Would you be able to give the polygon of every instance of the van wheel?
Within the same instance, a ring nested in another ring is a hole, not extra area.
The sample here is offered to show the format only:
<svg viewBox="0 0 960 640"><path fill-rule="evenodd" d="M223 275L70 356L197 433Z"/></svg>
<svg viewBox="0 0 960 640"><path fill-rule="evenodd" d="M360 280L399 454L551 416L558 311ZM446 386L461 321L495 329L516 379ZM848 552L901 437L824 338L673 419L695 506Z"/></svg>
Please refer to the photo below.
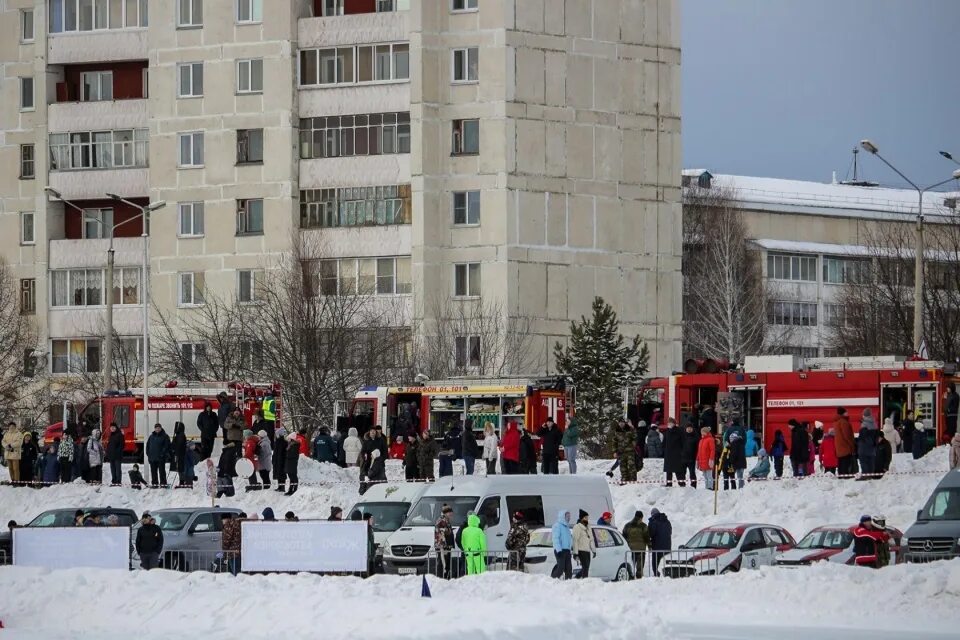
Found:
<svg viewBox="0 0 960 640"><path fill-rule="evenodd" d="M632 573L628 565L625 563L620 565L615 576L614 581L619 582L628 581L632 579Z"/></svg>

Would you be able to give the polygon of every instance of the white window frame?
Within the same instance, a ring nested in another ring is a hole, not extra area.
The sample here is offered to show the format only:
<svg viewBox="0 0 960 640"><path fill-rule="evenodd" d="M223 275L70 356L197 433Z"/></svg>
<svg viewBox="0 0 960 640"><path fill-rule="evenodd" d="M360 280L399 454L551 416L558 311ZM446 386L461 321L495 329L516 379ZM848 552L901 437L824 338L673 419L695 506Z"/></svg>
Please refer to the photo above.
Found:
<svg viewBox="0 0 960 640"><path fill-rule="evenodd" d="M177 139L178 168L200 168L204 166L204 134L202 131L180 132ZM189 154L188 162L184 163L183 150L184 139L189 139Z"/></svg>
<svg viewBox="0 0 960 640"><path fill-rule="evenodd" d="M20 245L36 245L36 216L34 211L24 211L19 214L20 220Z"/></svg>
<svg viewBox="0 0 960 640"><path fill-rule="evenodd" d="M204 293L205 281L205 277L204 272L178 272L177 277L177 307L197 307L205 304L205 297ZM186 280L189 280L189 284L186 290L184 286ZM189 292L189 296L185 295Z"/></svg>
<svg viewBox="0 0 960 640"><path fill-rule="evenodd" d="M110 208L83 208L81 216L81 237L84 239L109 239L113 232L114 209ZM88 221L93 223L90 229L97 229L96 233L92 234L88 231Z"/></svg>
<svg viewBox="0 0 960 640"><path fill-rule="evenodd" d="M458 299L475 298L479 298L481 294L482 276L482 270L481 263L477 262L472 262L468 263L454 263L453 296ZM464 289L462 293L458 292L459 273L463 274Z"/></svg>
<svg viewBox="0 0 960 640"><path fill-rule="evenodd" d="M263 58L253 58L251 59L241 59L237 61L236 86L236 94L263 94ZM254 74L253 72L255 64L260 67L260 83L259 87L254 87ZM242 88L245 81L247 88Z"/></svg>
<svg viewBox="0 0 960 640"><path fill-rule="evenodd" d="M19 286L20 302L19 311L20 315L35 315L37 306L36 303L36 278L21 278Z"/></svg>
<svg viewBox="0 0 960 640"><path fill-rule="evenodd" d="M20 166L19 177L21 179L35 179L36 175L36 148L34 143L25 143L19 145L19 162ZM31 158L27 159L25 157L25 151L29 148ZM25 171L25 167L28 162L32 170L29 173Z"/></svg>
<svg viewBox="0 0 960 640"><path fill-rule="evenodd" d="M481 191L477 190L468 190L466 191L456 191L451 193L451 202L452 222L455 227L473 227L481 225ZM458 198L463 198L463 222L457 222L458 206ZM475 221L470 219L475 217Z"/></svg>
<svg viewBox="0 0 960 640"><path fill-rule="evenodd" d="M454 351L454 367L458 369L468 369L477 368L482 365L482 343L480 335L468 335L464 336L455 336ZM473 345L476 345L476 352L477 356L475 360L471 357L474 351Z"/></svg>
<svg viewBox="0 0 960 640"><path fill-rule="evenodd" d="M452 126L451 130L452 136L452 146L451 155L456 156L472 156L479 155L481 143L480 136L480 118L465 118L452 120ZM477 149L474 151L465 149L465 142L467 138L466 132L468 123L476 122L477 132L476 136L477 142Z"/></svg>
<svg viewBox="0 0 960 640"><path fill-rule="evenodd" d="M479 47L454 48L451 53L451 84L475 84L479 82ZM475 58L475 65L471 65L470 59L471 53ZM470 76L471 69L474 73L473 77ZM458 54L460 57L460 63L457 62Z"/></svg>
<svg viewBox="0 0 960 640"><path fill-rule="evenodd" d="M203 0L177 0L176 15L177 13L177 29L187 29L202 28L203 24ZM184 9L186 8L189 14L188 16L184 16ZM198 12L200 21L196 21Z"/></svg>
<svg viewBox="0 0 960 640"><path fill-rule="evenodd" d="M189 363L188 366L195 371L200 371L200 366L197 361L198 358L205 359L206 355L205 343L199 342L179 342L179 354L181 358L181 364ZM187 350L189 350L189 357L187 357Z"/></svg>
<svg viewBox="0 0 960 640"><path fill-rule="evenodd" d="M299 50L297 54L297 69L298 87L327 87L399 83L409 82L410 68L408 41L389 42L331 47L309 48ZM386 78L377 78L377 47L386 47L389 64L389 71ZM360 53L361 49L370 49L370 58L369 79L360 79L361 72ZM311 79L304 76L304 56L313 58L313 67L317 73ZM328 82L320 82L324 75L322 65L332 60L334 79ZM406 58L406 75L398 76L398 59L403 54ZM350 64L346 63L346 57L350 57ZM325 52L325 56L321 58L321 52Z"/></svg>
<svg viewBox="0 0 960 640"><path fill-rule="evenodd" d="M259 164L263 164L265 155L264 142L264 128L259 128L255 129L237 129L237 154L236 165ZM259 159L251 159L252 143L258 136L260 155ZM243 160L241 150L247 156Z"/></svg>
<svg viewBox="0 0 960 640"><path fill-rule="evenodd" d="M103 307L105 303L106 290L104 285L105 279L105 269L94 269L74 268L53 270L49 272L50 279L49 290L50 298L49 303L52 308L78 308ZM86 286L88 279L94 283L99 280L98 290L100 294L98 302L92 302L87 294L89 287ZM82 293L82 298L79 302L74 298L75 284L80 285L79 289Z"/></svg>
<svg viewBox="0 0 960 640"><path fill-rule="evenodd" d="M114 272L114 281L105 294L113 297L115 288L117 293L114 302L114 306L125 306L129 307L138 306L142 303L142 271L140 267L115 267ZM132 302L123 302L125 274L133 274L129 280L136 283L136 299ZM106 272L104 272L104 277L106 276Z"/></svg>
<svg viewBox="0 0 960 640"><path fill-rule="evenodd" d="M148 27L148 0L102 0L92 3L93 11L91 29L81 29L79 4L78 0L49 0L47 4L48 24L48 33L52 35L93 31L129 29L141 29ZM74 23L72 28L67 29L65 5L73 6ZM120 24L114 24L110 23L113 13L110 8L115 5L120 9L118 17Z"/></svg>
<svg viewBox="0 0 960 640"><path fill-rule="evenodd" d="M90 71L81 73L80 86L80 102L113 101L113 72L108 70L100 70L98 71ZM95 89L95 97L90 97L87 93L87 78L93 76L91 84ZM104 97L104 91L105 87L109 87L109 97Z"/></svg>
<svg viewBox="0 0 960 640"><path fill-rule="evenodd" d="M50 339L50 374L56 376L63 376L76 375L82 373L99 373L103 357L101 340L97 339L69 338ZM65 343L66 349L66 371L55 371L55 366L54 347L55 343ZM89 359L88 356L90 342L94 344L100 352L98 366L91 368L88 364ZM71 362L74 351L72 345L79 342L84 343L82 356L77 356L77 362Z"/></svg>
<svg viewBox="0 0 960 640"><path fill-rule="evenodd" d="M817 255L771 252L767 253L767 279L788 282L818 282L820 264ZM804 278L803 274L805 263L808 268L812 260L812 278ZM789 273L776 274L780 262L780 271L784 271L789 264ZM788 277L778 277L784 275Z"/></svg>
<svg viewBox="0 0 960 640"><path fill-rule="evenodd" d="M199 98L203 97L203 62L187 62L183 63L178 63L176 67L177 71L176 77L177 95L177 99ZM188 84L189 86L189 93L183 93L184 76L185 72L189 74Z"/></svg>
<svg viewBox="0 0 960 640"><path fill-rule="evenodd" d="M35 21L35 14L33 9L21 9L19 14L20 36L20 42L25 44L35 42L35 32L36 28ZM29 31L27 28L29 23Z"/></svg>
<svg viewBox="0 0 960 640"><path fill-rule="evenodd" d="M451 0L450 9L450 13L466 13L479 11L479 4L478 0Z"/></svg>
<svg viewBox="0 0 960 640"><path fill-rule="evenodd" d="M235 13L236 24L242 25L247 24L257 24L262 23L262 19L263 4L262 0L236 0ZM246 14L247 18L243 18L244 14Z"/></svg>
<svg viewBox="0 0 960 640"><path fill-rule="evenodd" d="M261 304L263 301L263 288L264 270L260 269L246 269L237 271L237 299L240 304Z"/></svg>
<svg viewBox="0 0 960 640"><path fill-rule="evenodd" d="M199 238L204 236L204 201L178 202L178 218L177 223L178 237L183 238ZM189 233L184 233L185 220L189 219Z"/></svg>
<svg viewBox="0 0 960 640"><path fill-rule="evenodd" d="M236 232L236 236L256 236L264 234L265 224L265 204L264 199L260 198L237 199ZM249 230L256 225L251 224L253 212L251 210L250 203L259 202L259 229Z"/></svg>
<svg viewBox="0 0 960 640"><path fill-rule="evenodd" d="M31 76L21 76L19 79L19 87L20 93L19 100L20 112L26 112L36 111L35 87L34 78ZM25 102L29 96L29 103ZM26 85L29 84L29 92Z"/></svg>

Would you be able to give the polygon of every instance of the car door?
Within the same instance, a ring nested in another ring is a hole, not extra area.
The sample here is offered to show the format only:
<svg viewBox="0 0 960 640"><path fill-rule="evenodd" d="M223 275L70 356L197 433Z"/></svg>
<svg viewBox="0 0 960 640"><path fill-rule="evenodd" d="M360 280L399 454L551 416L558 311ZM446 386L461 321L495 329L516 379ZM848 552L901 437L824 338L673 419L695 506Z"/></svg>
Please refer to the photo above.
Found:
<svg viewBox="0 0 960 640"><path fill-rule="evenodd" d="M221 520L215 512L205 511L196 514L193 520L189 525L188 532L189 539L187 551L187 561L193 566L206 566L210 564L221 549L222 530L220 526Z"/></svg>
<svg viewBox="0 0 960 640"><path fill-rule="evenodd" d="M741 569L755 569L764 564L769 564L769 561L764 562L764 558L768 555L768 546L760 528L756 527L747 530L741 542L740 550L742 556Z"/></svg>
<svg viewBox="0 0 960 640"><path fill-rule="evenodd" d="M506 539L508 518L503 517L500 496L489 496L483 500L477 512L484 530L488 552L504 552ZM488 557L488 562L492 561L492 557Z"/></svg>
<svg viewBox="0 0 960 640"><path fill-rule="evenodd" d="M598 527L593 527L592 532L597 555L591 562L590 576L606 579L612 579L625 559L625 547L621 541L616 540L619 536L609 529Z"/></svg>

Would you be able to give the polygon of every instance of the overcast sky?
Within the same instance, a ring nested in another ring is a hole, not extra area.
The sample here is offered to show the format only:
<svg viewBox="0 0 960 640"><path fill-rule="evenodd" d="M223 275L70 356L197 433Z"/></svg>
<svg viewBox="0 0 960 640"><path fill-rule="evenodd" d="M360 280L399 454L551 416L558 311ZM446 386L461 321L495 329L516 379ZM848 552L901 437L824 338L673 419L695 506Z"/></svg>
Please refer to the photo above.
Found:
<svg viewBox="0 0 960 640"><path fill-rule="evenodd" d="M685 168L709 168L712 172L828 181L834 169L843 180L850 165L852 149L861 138L873 139L884 156L915 182L924 186L949 177L956 167L936 153L945 148L960 160L960 0L680 0L682 15L682 72L683 164ZM885 184L903 185L903 181L875 158L859 154L864 176Z"/></svg>

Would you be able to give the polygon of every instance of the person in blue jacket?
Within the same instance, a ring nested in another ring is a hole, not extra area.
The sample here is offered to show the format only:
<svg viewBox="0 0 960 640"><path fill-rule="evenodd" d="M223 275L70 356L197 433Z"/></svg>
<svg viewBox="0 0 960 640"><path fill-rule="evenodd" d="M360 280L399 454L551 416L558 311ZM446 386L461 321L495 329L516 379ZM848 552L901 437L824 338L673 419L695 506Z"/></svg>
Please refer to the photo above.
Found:
<svg viewBox="0 0 960 640"><path fill-rule="evenodd" d="M573 539L570 524L570 512L566 510L560 510L555 523L552 528L552 538L554 551L557 564L553 571L552 576L556 578L572 579L572 555Z"/></svg>
<svg viewBox="0 0 960 640"><path fill-rule="evenodd" d="M769 476L770 470L770 462L768 454L764 448L760 448L758 452L759 459L756 465L750 471L748 475L748 480L759 479L765 479Z"/></svg>
<svg viewBox="0 0 960 640"><path fill-rule="evenodd" d="M755 431L751 428L746 431L745 446L745 454L748 458L757 455L758 447Z"/></svg>
<svg viewBox="0 0 960 640"><path fill-rule="evenodd" d="M55 444L49 446L42 458L41 467L41 479L44 483L53 484L59 482L59 462L57 456L57 451L59 444L55 440Z"/></svg>
<svg viewBox="0 0 960 640"><path fill-rule="evenodd" d="M783 435L782 430L775 430L773 445L772 443L770 454L773 459L775 472L777 478L783 477L783 466L784 458L788 451L788 448Z"/></svg>

